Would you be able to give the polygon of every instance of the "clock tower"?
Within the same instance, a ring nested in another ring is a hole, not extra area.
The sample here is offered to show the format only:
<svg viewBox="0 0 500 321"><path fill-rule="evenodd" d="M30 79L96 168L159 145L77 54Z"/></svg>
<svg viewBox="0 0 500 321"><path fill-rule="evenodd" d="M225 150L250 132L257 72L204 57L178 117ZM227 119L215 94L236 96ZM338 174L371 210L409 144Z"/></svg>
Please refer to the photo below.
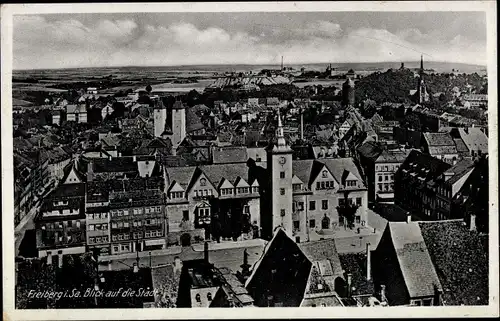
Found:
<svg viewBox="0 0 500 321"><path fill-rule="evenodd" d="M277 227L281 226L291 238L293 235L292 208L293 195L292 184L292 156L293 152L290 146L285 141L282 123L279 111L278 112L278 125L274 139L267 148L267 169L269 180L265 192L265 201L261 207L262 214L260 219L264 219L262 228L263 238L272 238Z"/></svg>

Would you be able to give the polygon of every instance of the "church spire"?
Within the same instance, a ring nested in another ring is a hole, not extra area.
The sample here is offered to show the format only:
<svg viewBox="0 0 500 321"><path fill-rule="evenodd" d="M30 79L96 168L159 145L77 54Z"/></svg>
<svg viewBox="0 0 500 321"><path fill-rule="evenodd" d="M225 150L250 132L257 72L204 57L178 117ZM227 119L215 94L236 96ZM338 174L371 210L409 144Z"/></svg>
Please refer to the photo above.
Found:
<svg viewBox="0 0 500 321"><path fill-rule="evenodd" d="M281 118L280 114L280 110L278 108L278 127L276 132L277 140L277 145L280 146L285 146L286 144L286 140L285 142L283 127Z"/></svg>
<svg viewBox="0 0 500 321"><path fill-rule="evenodd" d="M421 55L420 70L420 71L421 76L424 72L424 68L423 55Z"/></svg>

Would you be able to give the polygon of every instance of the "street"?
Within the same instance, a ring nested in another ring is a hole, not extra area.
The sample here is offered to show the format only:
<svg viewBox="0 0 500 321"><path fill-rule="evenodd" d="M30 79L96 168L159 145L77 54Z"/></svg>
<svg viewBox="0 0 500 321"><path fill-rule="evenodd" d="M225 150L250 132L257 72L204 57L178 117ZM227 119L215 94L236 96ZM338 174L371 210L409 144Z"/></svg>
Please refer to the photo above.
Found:
<svg viewBox="0 0 500 321"><path fill-rule="evenodd" d="M236 247L224 249L219 249L209 250L209 261L215 264L216 267L225 267L229 268L235 272L238 270L243 262L243 253L246 247L249 257L248 256L249 264L253 265L262 255L264 249L264 245L256 246L251 246L245 247L243 244L242 247ZM182 252L175 254L168 254L152 256L143 256L139 258L139 265L149 267L151 262L152 267L173 263L175 257L179 257L182 261L199 259L203 259L204 255L203 251L195 251L192 246L182 248ZM100 270L121 270L131 268L136 261L136 257L127 258L111 261L111 266L105 263L100 263Z"/></svg>

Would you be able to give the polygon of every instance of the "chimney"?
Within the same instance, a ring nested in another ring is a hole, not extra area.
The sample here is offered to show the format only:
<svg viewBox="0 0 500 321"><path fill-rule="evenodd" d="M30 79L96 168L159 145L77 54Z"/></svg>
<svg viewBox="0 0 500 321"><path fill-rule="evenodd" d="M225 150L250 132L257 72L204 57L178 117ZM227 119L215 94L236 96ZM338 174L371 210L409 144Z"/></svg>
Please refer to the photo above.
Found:
<svg viewBox="0 0 500 321"><path fill-rule="evenodd" d="M93 181L94 176L93 167L93 160L90 160L88 165L87 176L87 181Z"/></svg>
<svg viewBox="0 0 500 321"><path fill-rule="evenodd" d="M173 267L174 269L174 273L180 273L182 269L182 265L183 265L181 260L178 256L174 258L174 262Z"/></svg>
<svg viewBox="0 0 500 321"><path fill-rule="evenodd" d="M476 231L476 214L471 213L470 216L469 230L472 231Z"/></svg>
<svg viewBox="0 0 500 321"><path fill-rule="evenodd" d="M62 268L63 264L63 255L61 251L58 255L58 267L61 268Z"/></svg>
<svg viewBox="0 0 500 321"><path fill-rule="evenodd" d="M205 242L204 245L204 259L206 263L209 263L209 247L208 242Z"/></svg>
<svg viewBox="0 0 500 321"><path fill-rule="evenodd" d="M366 255L367 259L366 265L367 273L366 278L367 280L371 280L371 258L370 243L367 243L366 246Z"/></svg>
<svg viewBox="0 0 500 321"><path fill-rule="evenodd" d="M434 285L434 306L438 306L441 305L441 301L442 291L437 285Z"/></svg>
<svg viewBox="0 0 500 321"><path fill-rule="evenodd" d="M47 265L52 265L52 256L51 252L47 252Z"/></svg>
<svg viewBox="0 0 500 321"><path fill-rule="evenodd" d="M347 297L351 297L352 287L352 275L353 274L349 273L347 275Z"/></svg>
<svg viewBox="0 0 500 321"><path fill-rule="evenodd" d="M386 286L385 285L381 285L380 296L382 302L386 302L387 300L386 296L385 291Z"/></svg>
<svg viewBox="0 0 500 321"><path fill-rule="evenodd" d="M411 223L411 213L407 212L407 223Z"/></svg>

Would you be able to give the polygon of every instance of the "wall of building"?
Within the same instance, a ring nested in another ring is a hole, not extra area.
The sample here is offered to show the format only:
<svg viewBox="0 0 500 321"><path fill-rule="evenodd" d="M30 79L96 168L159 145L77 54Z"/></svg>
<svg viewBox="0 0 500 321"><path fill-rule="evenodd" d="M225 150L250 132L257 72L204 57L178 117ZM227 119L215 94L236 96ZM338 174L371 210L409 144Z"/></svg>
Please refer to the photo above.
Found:
<svg viewBox="0 0 500 321"><path fill-rule="evenodd" d="M211 302L215 296L218 289L218 287L209 287L207 288L201 288L191 289L190 296L191 294L191 307L196 308L205 308L210 306ZM199 303L196 299L196 295L199 294L200 301ZM212 300L208 300L208 295L210 292Z"/></svg>

